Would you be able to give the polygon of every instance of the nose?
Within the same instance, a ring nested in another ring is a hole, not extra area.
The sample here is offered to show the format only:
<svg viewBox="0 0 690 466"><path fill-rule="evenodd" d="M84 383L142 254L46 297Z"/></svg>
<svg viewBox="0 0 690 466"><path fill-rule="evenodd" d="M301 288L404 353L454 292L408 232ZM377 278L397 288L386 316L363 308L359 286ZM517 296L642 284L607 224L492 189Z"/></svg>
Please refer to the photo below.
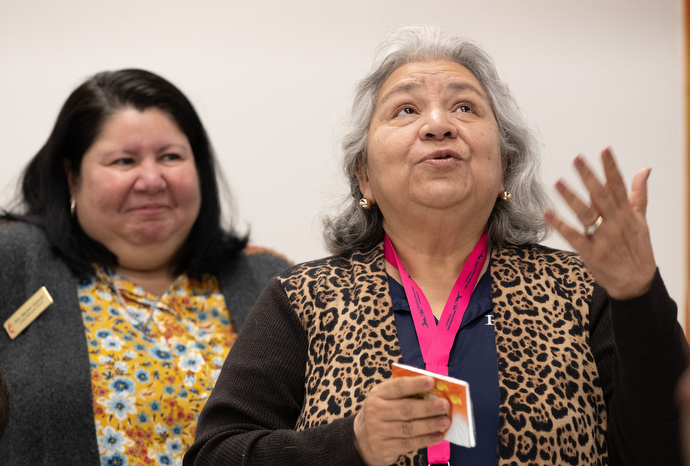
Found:
<svg viewBox="0 0 690 466"><path fill-rule="evenodd" d="M167 184L164 176L163 167L154 160L145 160L137 168L137 176L133 187L135 191L148 194L156 194L166 189Z"/></svg>
<svg viewBox="0 0 690 466"><path fill-rule="evenodd" d="M424 122L420 129L420 138L426 140L430 139L441 140L445 138L457 138L457 129L450 117L443 111L439 109L434 109L424 116Z"/></svg>

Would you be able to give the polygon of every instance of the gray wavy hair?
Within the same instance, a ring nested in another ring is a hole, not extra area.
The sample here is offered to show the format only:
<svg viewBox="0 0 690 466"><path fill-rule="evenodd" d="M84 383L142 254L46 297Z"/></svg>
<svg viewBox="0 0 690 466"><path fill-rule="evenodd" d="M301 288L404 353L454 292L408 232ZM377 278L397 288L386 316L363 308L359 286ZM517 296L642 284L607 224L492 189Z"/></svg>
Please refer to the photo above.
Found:
<svg viewBox="0 0 690 466"><path fill-rule="evenodd" d="M499 77L493 61L485 51L467 40L431 26L412 26L396 29L386 36L375 57L372 69L357 85L349 122L342 143L345 173L349 181L350 193L345 200L342 212L324 220L324 240L326 248L335 255L353 250L371 248L383 240L383 215L376 204L366 211L358 207L361 196L356 169L367 164L367 138L379 92L387 78L398 68L408 63L441 60L458 63L468 69L481 84L488 97L499 129L501 153L505 164L504 186L512 195L510 202L497 201L488 220L489 238L493 244L507 243L516 245L540 242L552 232L542 213L551 206L551 199L541 180L539 146L534 134L508 87Z"/></svg>

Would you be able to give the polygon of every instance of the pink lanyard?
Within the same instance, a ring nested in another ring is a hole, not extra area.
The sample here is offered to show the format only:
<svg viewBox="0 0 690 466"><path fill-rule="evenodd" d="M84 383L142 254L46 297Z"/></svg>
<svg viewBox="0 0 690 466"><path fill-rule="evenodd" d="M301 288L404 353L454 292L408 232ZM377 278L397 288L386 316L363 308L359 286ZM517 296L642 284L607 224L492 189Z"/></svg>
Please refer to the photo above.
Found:
<svg viewBox="0 0 690 466"><path fill-rule="evenodd" d="M448 362L450 353L465 312L468 306L470 298L486 260L487 250L486 245L488 232L484 231L467 260L453 287L437 325L431 308L423 292L405 270L386 233L384 243L384 257L393 267L399 270L412 315L424 362L427 370L443 375L448 375ZM428 464L447 463L450 458L450 449L449 442L443 440L440 444L427 448Z"/></svg>

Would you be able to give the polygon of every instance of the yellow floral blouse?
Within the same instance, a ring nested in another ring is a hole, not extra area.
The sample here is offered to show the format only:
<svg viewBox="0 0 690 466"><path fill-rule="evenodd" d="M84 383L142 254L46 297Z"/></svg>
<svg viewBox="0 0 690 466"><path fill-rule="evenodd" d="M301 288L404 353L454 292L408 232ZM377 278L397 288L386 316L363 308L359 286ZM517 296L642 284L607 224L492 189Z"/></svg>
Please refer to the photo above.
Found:
<svg viewBox="0 0 690 466"><path fill-rule="evenodd" d="M225 302L215 278L209 276L200 282L181 275L163 296L158 298L109 269L97 268L95 277L79 283L79 298L86 330L91 365L93 400L98 444L102 466L181 465L183 456L193 441L198 417L216 381L225 358L236 337Z"/></svg>

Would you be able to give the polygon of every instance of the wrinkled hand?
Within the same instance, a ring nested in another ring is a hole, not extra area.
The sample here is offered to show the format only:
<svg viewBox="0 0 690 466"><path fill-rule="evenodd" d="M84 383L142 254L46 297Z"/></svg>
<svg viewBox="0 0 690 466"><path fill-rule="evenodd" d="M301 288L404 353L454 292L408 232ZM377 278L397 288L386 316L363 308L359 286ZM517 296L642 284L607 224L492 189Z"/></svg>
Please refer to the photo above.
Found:
<svg viewBox="0 0 690 466"><path fill-rule="evenodd" d="M642 169L633 178L631 195L628 199L626 188L611 151L608 147L601 154L606 181L603 185L580 155L574 159L574 164L585 186L590 194L591 205L584 202L560 180L556 184L557 190L584 225L592 225L599 216L604 217L601 225L590 235L581 232L567 224L552 211L547 211L544 217L570 244L579 254L596 280L612 298L622 300L640 296L648 291L656 270L648 226L645 218L647 203L647 182L651 169Z"/></svg>
<svg viewBox="0 0 690 466"><path fill-rule="evenodd" d="M396 462L400 455L441 442L443 438L443 433L450 425L449 413L450 407L448 401L443 399L416 399L411 396L431 390L434 385L434 379L426 376L404 377L387 380L373 388L356 416L354 424L355 446L362 460L369 466L384 466Z"/></svg>

